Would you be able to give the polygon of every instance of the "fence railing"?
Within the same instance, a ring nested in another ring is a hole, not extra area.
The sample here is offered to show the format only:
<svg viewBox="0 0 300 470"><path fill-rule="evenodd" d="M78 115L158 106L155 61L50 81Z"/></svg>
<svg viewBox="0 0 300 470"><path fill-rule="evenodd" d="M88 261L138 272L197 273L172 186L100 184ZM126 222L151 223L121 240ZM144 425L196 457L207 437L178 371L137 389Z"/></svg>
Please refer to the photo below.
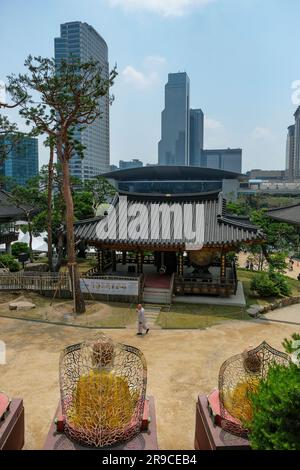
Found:
<svg viewBox="0 0 300 470"><path fill-rule="evenodd" d="M23 272L19 273L0 273L0 291L10 291L21 290L36 291L42 294L48 292L57 292L58 296L61 291L63 295L71 292L71 285L69 273L42 273ZM87 284L93 280L99 280L111 281L112 285L118 281L134 281L138 283L138 292L136 296L140 298L142 282L142 276L118 276L96 275L87 277L82 275L83 286L87 289L87 293L91 293ZM99 291L99 295L106 295L105 293ZM107 291L107 295L114 295ZM97 294L97 291L93 292L93 294ZM123 295L131 295L126 293ZM116 298L119 297L115 295Z"/></svg>
<svg viewBox="0 0 300 470"><path fill-rule="evenodd" d="M45 291L66 290L70 290L70 279L68 273L39 273L23 272L21 273L0 273L0 290L30 290L43 292Z"/></svg>

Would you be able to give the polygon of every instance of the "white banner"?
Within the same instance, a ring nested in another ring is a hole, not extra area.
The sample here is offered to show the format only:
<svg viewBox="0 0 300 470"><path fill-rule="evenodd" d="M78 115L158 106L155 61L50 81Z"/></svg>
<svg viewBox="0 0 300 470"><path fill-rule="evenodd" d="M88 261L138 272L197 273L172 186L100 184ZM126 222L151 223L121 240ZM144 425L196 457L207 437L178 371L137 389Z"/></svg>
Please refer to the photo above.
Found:
<svg viewBox="0 0 300 470"><path fill-rule="evenodd" d="M125 280L117 279L119 280L97 279L92 279L86 278L84 279L80 279L80 284L82 292L85 293L103 294L110 295L124 295L137 296L139 292L139 280Z"/></svg>

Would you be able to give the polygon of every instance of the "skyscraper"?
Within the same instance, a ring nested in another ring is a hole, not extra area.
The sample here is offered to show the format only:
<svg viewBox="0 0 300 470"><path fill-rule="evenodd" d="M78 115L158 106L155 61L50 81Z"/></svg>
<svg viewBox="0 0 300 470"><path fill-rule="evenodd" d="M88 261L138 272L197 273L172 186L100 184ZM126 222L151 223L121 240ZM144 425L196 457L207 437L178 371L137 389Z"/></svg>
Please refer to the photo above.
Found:
<svg viewBox="0 0 300 470"><path fill-rule="evenodd" d="M295 125L292 125L288 127L287 141L286 146L286 178L289 179L293 179L294 177L294 173L295 151Z"/></svg>
<svg viewBox="0 0 300 470"><path fill-rule="evenodd" d="M165 108L162 112L161 131L161 139L158 145L158 156L159 165L189 165L190 157L190 84L188 75L185 73L172 73L168 75L168 82L165 87Z"/></svg>
<svg viewBox="0 0 300 470"><path fill-rule="evenodd" d="M202 159L204 135L204 115L201 109L191 109L190 112L190 166L202 166L203 164Z"/></svg>
<svg viewBox="0 0 300 470"><path fill-rule="evenodd" d="M294 114L295 120L295 126L294 147L294 165L293 178L295 179L299 179L300 177L300 106L299 106Z"/></svg>
<svg viewBox="0 0 300 470"><path fill-rule="evenodd" d="M84 180L89 179L104 172L109 171L110 155L109 128L109 95L100 99L100 107L102 114L101 118L97 118L94 122L81 132L77 131L76 138L86 147L83 159L76 155L70 160L70 170L72 175ZM94 28L86 23L78 21L61 24L60 28L61 36L54 39L55 49L55 59L58 63L62 59L66 60L72 57L79 58L81 62L86 62L92 59L98 61L103 70L103 78L109 78L108 49L107 44L101 36L96 32Z"/></svg>
<svg viewBox="0 0 300 470"><path fill-rule="evenodd" d="M294 114L295 120L295 124L288 127L287 141L286 148L286 178L292 180L300 180L300 106L299 106Z"/></svg>
<svg viewBox="0 0 300 470"><path fill-rule="evenodd" d="M37 176L39 171L38 156L38 138L29 137L25 133L22 137L17 139L17 141L13 141L9 135L0 139L0 146L2 141L8 151L5 159L0 166L0 175L10 178L12 183L24 186L30 178ZM5 184L5 186L10 187L10 183Z"/></svg>
<svg viewBox="0 0 300 470"><path fill-rule="evenodd" d="M225 149L204 150L204 112L200 109L190 109L190 81L187 73L172 73L168 75L168 82L165 87L165 107L162 113L161 126L161 139L158 145L158 165L191 166L213 168L226 170L238 173L241 173L242 167L242 149L233 149L229 148Z"/></svg>

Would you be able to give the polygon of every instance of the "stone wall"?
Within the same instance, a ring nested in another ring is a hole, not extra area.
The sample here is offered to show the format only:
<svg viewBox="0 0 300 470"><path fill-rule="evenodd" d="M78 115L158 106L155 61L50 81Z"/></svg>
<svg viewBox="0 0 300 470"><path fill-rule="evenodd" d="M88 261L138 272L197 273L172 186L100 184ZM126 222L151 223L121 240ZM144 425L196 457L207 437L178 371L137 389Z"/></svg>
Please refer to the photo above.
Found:
<svg viewBox="0 0 300 470"><path fill-rule="evenodd" d="M269 305L263 306L256 304L251 306L247 311L247 313L251 316L256 318L270 311L271 311L300 303L300 296L292 296L288 297L285 297L277 300L270 304Z"/></svg>

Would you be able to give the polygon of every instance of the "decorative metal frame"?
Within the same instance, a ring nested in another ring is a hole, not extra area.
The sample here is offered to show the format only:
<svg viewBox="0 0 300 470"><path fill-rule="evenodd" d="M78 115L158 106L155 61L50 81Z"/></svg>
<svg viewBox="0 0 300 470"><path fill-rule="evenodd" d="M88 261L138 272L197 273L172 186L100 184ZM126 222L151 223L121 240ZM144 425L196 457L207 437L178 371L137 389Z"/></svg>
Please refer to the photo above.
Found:
<svg viewBox="0 0 300 470"><path fill-rule="evenodd" d="M235 388L240 383L244 383L249 384L249 388L254 387L258 380L265 379L271 365L278 364L288 365L290 361L288 354L279 351L271 347L268 343L264 341L257 348L247 350L240 354L231 357L224 362L220 368L218 386L219 390L220 406L221 427L226 431L237 436L247 438L248 434L248 430L244 427L242 422L237 416L233 416L227 409L225 403L227 394ZM240 406L243 407L243 402Z"/></svg>
<svg viewBox="0 0 300 470"><path fill-rule="evenodd" d="M135 347L113 342L112 339L101 333L91 340L70 346L63 350L60 356L59 370L61 401L62 411L65 422L64 432L71 439L82 445L97 447L107 447L131 439L140 432L143 416L147 382L147 367L143 353ZM73 419L79 409L81 410L80 421ZM122 397L127 397L130 404L122 402ZM128 412L123 412L128 404ZM84 390L83 395L77 395Z"/></svg>

